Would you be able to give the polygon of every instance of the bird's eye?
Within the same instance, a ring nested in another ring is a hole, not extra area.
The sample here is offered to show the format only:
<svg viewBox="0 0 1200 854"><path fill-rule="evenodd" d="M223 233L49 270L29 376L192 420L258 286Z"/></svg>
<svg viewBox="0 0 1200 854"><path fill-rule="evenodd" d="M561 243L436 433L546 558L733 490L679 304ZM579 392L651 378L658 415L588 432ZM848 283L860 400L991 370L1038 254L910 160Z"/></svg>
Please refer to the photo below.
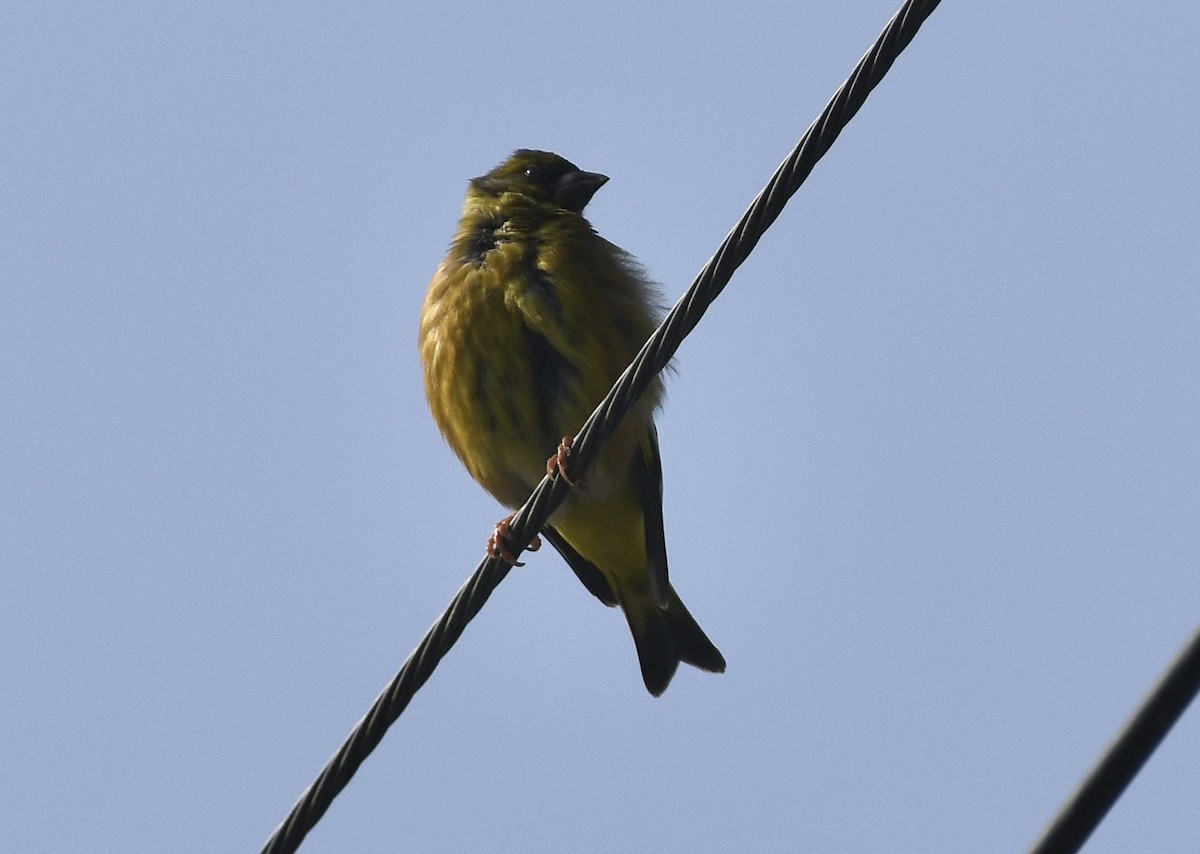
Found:
<svg viewBox="0 0 1200 854"><path fill-rule="evenodd" d="M541 168L536 165L530 165L524 169L523 174L528 178L536 181L541 179L543 173Z"/></svg>

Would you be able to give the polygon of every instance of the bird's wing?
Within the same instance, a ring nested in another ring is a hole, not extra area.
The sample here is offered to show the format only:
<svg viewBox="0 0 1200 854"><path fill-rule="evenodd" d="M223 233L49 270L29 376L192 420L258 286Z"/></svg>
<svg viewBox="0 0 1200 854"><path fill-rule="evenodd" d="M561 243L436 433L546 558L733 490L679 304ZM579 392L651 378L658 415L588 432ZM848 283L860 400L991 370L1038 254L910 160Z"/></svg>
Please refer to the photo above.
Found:
<svg viewBox="0 0 1200 854"><path fill-rule="evenodd" d="M651 423L633 465L635 478L644 514L644 526L648 569L651 593L658 607L666 609L670 600L671 592L669 580L662 505L663 495L662 466L656 428Z"/></svg>
<svg viewBox="0 0 1200 854"><path fill-rule="evenodd" d="M600 570L571 546L553 526L547 525L542 530L543 534L567 562L585 588L606 605L611 607L619 604L616 595Z"/></svg>

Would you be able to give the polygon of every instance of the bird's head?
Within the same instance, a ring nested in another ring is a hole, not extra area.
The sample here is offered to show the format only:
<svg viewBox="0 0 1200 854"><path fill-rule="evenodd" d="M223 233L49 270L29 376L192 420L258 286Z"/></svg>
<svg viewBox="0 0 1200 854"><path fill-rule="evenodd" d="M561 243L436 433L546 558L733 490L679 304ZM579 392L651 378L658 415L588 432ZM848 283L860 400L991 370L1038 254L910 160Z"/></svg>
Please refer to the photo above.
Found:
<svg viewBox="0 0 1200 854"><path fill-rule="evenodd" d="M561 156L550 152L522 149L515 152L505 161L485 175L472 179L472 191L498 197L510 193L522 195L539 204L552 204L562 209L580 214L594 194L609 179L603 174L583 171Z"/></svg>

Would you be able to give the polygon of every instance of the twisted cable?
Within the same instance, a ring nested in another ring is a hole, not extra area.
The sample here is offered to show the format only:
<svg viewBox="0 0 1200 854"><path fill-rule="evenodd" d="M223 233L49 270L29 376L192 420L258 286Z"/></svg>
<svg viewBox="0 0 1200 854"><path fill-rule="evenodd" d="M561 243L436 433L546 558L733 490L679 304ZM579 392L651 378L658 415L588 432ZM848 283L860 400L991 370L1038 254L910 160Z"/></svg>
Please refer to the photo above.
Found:
<svg viewBox="0 0 1200 854"><path fill-rule="evenodd" d="M673 354L785 206L913 37L941 0L909 0L898 12L778 170L692 284L575 437L571 455L572 477L581 477L604 442ZM495 557L483 561L343 744L263 847L264 854L294 852L386 733L508 572L510 566ZM571 488L562 480L545 478L512 520L508 545L516 557L524 550Z"/></svg>

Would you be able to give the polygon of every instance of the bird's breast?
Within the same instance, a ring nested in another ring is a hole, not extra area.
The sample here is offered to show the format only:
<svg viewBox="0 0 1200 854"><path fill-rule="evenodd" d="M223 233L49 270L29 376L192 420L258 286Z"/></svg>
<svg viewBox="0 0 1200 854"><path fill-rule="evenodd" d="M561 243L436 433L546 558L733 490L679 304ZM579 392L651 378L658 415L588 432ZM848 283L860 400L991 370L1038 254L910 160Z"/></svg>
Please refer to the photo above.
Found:
<svg viewBox="0 0 1200 854"><path fill-rule="evenodd" d="M518 505L545 473L545 461L563 435L577 428L563 413L582 408L576 393L579 370L542 329L544 323L557 323L554 283L537 269L536 259L513 243L500 242L479 257L446 262L436 277L423 314L421 342L427 393L438 427L472 474L503 503Z"/></svg>

